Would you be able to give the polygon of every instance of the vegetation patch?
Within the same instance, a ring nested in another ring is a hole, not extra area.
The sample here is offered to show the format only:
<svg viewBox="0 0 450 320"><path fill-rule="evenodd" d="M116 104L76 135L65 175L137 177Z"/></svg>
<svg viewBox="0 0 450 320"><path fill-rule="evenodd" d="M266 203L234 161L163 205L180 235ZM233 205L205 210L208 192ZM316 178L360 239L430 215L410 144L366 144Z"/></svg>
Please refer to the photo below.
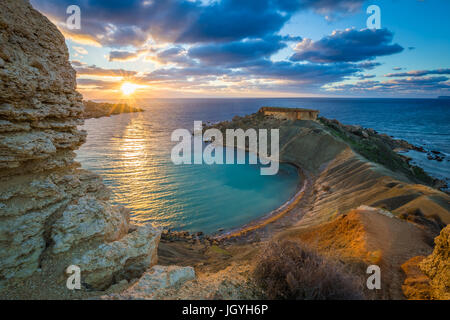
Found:
<svg viewBox="0 0 450 320"><path fill-rule="evenodd" d="M346 273L340 265L325 258L312 249L300 244L296 242L286 240L281 242L274 242L268 245L259 258L257 265L253 274L253 279L258 287L263 291L265 299L310 300L346 300L363 299L364 297L360 281L356 278Z"/></svg>
<svg viewBox="0 0 450 320"><path fill-rule="evenodd" d="M332 135L344 141L356 152L370 161L380 164L393 171L399 171L418 181L432 186L435 180L427 174L422 168L409 164L405 159L396 152L377 134L372 134L365 137L361 137L346 130L331 121L321 118L319 120L328 130Z"/></svg>

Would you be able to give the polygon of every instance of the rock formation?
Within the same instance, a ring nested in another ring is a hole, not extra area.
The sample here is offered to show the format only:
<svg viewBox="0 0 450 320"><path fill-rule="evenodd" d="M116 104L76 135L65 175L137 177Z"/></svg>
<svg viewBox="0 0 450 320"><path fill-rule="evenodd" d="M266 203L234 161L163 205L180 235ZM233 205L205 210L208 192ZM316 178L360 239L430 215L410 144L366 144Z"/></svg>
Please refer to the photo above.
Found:
<svg viewBox="0 0 450 320"><path fill-rule="evenodd" d="M195 270L191 267L165 266L153 266L148 272L144 273L137 283L121 293L103 297L105 299L153 299L166 289L169 288L182 285L185 282L195 279Z"/></svg>
<svg viewBox="0 0 450 320"><path fill-rule="evenodd" d="M432 299L446 300L450 300L450 225L442 230L440 234L435 240L435 247L433 253L427 257L419 264L420 268L430 279L430 295Z"/></svg>
<svg viewBox="0 0 450 320"><path fill-rule="evenodd" d="M109 193L97 175L81 169L74 159L76 149L85 142L86 132L76 129L82 122L83 106L82 97L76 90L76 75L69 62L69 57L64 37L50 21L32 8L26 0L1 0L0 5L0 291L11 293L7 288L28 277L54 277L56 282L65 287L65 269L72 264L80 266L83 287L93 289L104 289L116 282L138 276L156 262L156 250L161 233L150 226L133 226L129 220L129 213L123 208L113 206L108 202Z"/></svg>
<svg viewBox="0 0 450 320"><path fill-rule="evenodd" d="M393 150L408 147L405 142L393 140L370 130L342 125L335 121L322 118L317 121L300 121L282 120L259 114L254 114L205 127L204 130L217 127L224 135L227 129L240 128L244 130L251 128L268 129L279 128L280 160L294 164L301 168L307 180L305 190L301 200L288 214L264 227L244 235L248 239L269 239L270 235L277 239L297 240L314 246L318 251L327 255L335 255L337 259L345 262L347 268L365 274L365 265L376 263L383 269L382 277L383 287L373 298L384 299L402 299L406 293L402 289L404 274L399 267L413 257L429 255L433 249L433 239L450 221L450 196L436 188L436 182L419 168L411 165ZM435 251L426 261L430 261L430 267L424 262L423 267L437 290L435 296L444 297L443 292L448 291L448 260L449 244L445 235L437 239Z"/></svg>
<svg viewBox="0 0 450 320"><path fill-rule="evenodd" d="M91 101L83 101L84 107L84 111L83 118L85 119L105 117L125 113L130 113L143 112L144 110L127 104L121 103L114 104L110 103L98 103Z"/></svg>

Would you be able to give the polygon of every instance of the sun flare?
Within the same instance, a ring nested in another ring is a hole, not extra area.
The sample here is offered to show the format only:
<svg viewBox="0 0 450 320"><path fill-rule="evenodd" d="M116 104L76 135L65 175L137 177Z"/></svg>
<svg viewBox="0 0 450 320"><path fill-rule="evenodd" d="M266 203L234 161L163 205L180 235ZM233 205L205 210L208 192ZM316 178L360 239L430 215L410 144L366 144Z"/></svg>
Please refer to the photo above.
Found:
<svg viewBox="0 0 450 320"><path fill-rule="evenodd" d="M126 82L122 84L121 89L122 93L127 96L132 94L140 87L137 85L132 83Z"/></svg>

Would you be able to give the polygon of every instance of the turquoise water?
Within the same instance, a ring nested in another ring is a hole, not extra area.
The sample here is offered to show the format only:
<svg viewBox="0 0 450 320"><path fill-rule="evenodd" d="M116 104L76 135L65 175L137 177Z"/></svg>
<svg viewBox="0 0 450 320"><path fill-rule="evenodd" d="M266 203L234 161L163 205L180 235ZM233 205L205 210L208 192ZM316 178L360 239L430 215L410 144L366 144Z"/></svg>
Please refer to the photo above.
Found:
<svg viewBox="0 0 450 320"><path fill-rule="evenodd" d="M150 222L159 227L197 232L214 233L221 229L227 230L241 226L258 218L281 206L294 195L300 182L296 168L282 163L278 174L274 176L261 176L260 165L174 165L170 158L171 147L176 143L171 143L170 136L173 129L183 128L193 130L193 122L189 121L180 113L153 109L143 113L125 114L105 118L88 120L83 128L88 131L88 141L78 152L78 159L85 168L102 175L104 181L113 191L113 202L124 205L132 209L132 219L138 222Z"/></svg>
<svg viewBox="0 0 450 320"><path fill-rule="evenodd" d="M146 109L144 113L119 115L106 118L88 120L84 127L88 132L88 141L78 152L78 159L84 167L101 174L106 182L114 191L114 201L132 208L133 219L140 221L150 221L162 227L212 233L222 228L227 229L238 227L267 213L280 206L294 194L299 181L295 169L286 165L282 165L278 176L260 176L258 166L245 165L225 166L174 166L170 160L170 151L173 144L169 139L173 129L184 128L191 130L196 119L204 122L230 120L236 115L242 116L256 112L261 106L299 107L317 109L327 118L336 119L346 124L358 124L403 139L427 149L440 151L448 157L442 162L427 160L426 155L416 152L410 154L416 163L433 176L450 181L450 100L424 99L359 99L303 98L275 99L166 99L139 101L137 105Z"/></svg>

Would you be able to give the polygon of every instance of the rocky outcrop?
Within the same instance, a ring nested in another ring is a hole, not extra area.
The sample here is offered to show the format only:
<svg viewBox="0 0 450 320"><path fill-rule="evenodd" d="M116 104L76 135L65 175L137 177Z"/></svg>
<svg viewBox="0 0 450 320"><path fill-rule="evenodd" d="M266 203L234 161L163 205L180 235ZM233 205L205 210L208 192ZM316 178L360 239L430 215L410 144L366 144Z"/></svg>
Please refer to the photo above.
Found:
<svg viewBox="0 0 450 320"><path fill-rule="evenodd" d="M440 234L435 240L435 247L433 253L427 257L419 264L420 268L430 279L430 295L432 299L446 300L450 300L450 225L442 230Z"/></svg>
<svg viewBox="0 0 450 320"><path fill-rule="evenodd" d="M110 103L98 103L91 101L83 101L84 107L84 113L83 115L84 119L105 117L125 113L130 113L143 112L144 110L127 104L121 103L114 104Z"/></svg>
<svg viewBox="0 0 450 320"><path fill-rule="evenodd" d="M153 299L166 289L175 288L180 286L186 282L196 278L195 272L192 267L166 266L154 266L139 279L139 281L123 292L119 294L113 294L102 298L107 299Z"/></svg>
<svg viewBox="0 0 450 320"><path fill-rule="evenodd" d="M84 281L89 287L99 289L105 289L115 282L125 279L129 280L140 276L142 272L157 262L157 248L160 238L160 234L156 232L150 224L137 229L121 239L117 241L102 244L96 248L85 252L81 257L73 260L74 264L80 267L84 272Z"/></svg>
<svg viewBox="0 0 450 320"><path fill-rule="evenodd" d="M156 263L156 253L160 232L150 226L133 226L125 209L113 206L108 202L109 192L102 183L100 177L79 168L74 151L86 140L86 133L76 127L82 123L83 108L82 97L76 90L75 72L71 67L64 37L50 21L32 8L26 0L1 0L0 5L0 290L13 294L7 287L32 275L39 282L39 274L51 274L65 291L65 269L72 264L79 264L82 274L82 282L85 288L103 289L122 279L129 279L143 273L146 269Z"/></svg>
<svg viewBox="0 0 450 320"><path fill-rule="evenodd" d="M448 226L441 231L440 235L435 238L435 246L433 252L428 256L415 256L402 265L402 269L406 276L402 288L405 295L408 299L421 300L450 300L450 226Z"/></svg>
<svg viewBox="0 0 450 320"><path fill-rule="evenodd" d="M282 120L258 114L254 114L205 127L204 129L217 128L224 134L226 129L279 129L280 161L294 164L301 168L307 181L303 197L294 208L280 219L242 236L248 239L260 239L274 234L277 239L292 239L311 244L320 252L337 255L339 260L343 260L349 269L356 268L357 272L366 272L358 269L366 264L377 263L383 268L383 289L373 298L384 299L404 299L402 288L404 274L400 268L407 260L420 255L427 256L433 251L433 239L450 221L450 196L433 187L434 181L419 168L412 166L394 151L398 147L406 144L361 127L345 126L335 121L324 119L317 121L298 121ZM442 283L441 276L437 276L436 283Z"/></svg>

